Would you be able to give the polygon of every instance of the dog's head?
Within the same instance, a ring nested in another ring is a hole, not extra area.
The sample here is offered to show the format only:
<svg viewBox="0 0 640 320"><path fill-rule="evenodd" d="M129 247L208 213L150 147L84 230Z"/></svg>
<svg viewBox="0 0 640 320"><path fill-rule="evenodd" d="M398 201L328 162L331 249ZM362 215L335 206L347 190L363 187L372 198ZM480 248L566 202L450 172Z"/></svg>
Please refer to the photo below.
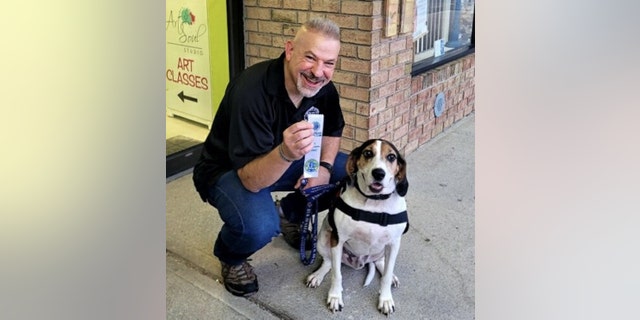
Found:
<svg viewBox="0 0 640 320"><path fill-rule="evenodd" d="M368 195L389 194L395 191L401 196L405 196L408 190L408 182L406 174L406 162L397 149L391 142L381 139L372 139L365 142L351 152L348 158L346 168L348 177L352 180L350 183L356 183L362 192Z"/></svg>

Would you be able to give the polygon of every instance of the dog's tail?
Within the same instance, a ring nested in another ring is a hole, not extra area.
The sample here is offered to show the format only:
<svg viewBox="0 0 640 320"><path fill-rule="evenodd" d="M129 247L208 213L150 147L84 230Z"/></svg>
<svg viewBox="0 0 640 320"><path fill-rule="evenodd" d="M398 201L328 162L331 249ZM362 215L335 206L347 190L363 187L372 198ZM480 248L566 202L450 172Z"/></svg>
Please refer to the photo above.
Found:
<svg viewBox="0 0 640 320"><path fill-rule="evenodd" d="M368 272L364 282L364 285L362 286L368 286L371 282L375 274L376 268L373 262L369 262L368 265Z"/></svg>

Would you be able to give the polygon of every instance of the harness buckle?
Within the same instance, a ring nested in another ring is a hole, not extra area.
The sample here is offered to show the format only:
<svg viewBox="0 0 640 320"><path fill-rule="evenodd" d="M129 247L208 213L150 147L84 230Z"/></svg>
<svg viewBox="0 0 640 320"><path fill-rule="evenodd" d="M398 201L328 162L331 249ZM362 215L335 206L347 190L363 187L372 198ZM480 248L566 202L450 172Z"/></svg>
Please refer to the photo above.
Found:
<svg viewBox="0 0 640 320"><path fill-rule="evenodd" d="M388 219L389 215L384 213L381 213L379 219L379 224L384 227L386 227L388 224Z"/></svg>
<svg viewBox="0 0 640 320"><path fill-rule="evenodd" d="M357 209L353 211L355 212L354 213L352 217L354 220L359 221L363 220L363 214L362 210Z"/></svg>

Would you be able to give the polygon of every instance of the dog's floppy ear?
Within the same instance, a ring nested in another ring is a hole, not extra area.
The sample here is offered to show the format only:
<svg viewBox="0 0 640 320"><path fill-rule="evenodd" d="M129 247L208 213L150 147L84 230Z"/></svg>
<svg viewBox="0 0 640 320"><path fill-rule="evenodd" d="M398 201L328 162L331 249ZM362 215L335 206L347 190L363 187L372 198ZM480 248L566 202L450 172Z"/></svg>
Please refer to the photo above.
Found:
<svg viewBox="0 0 640 320"><path fill-rule="evenodd" d="M403 197L405 196L408 190L409 185L408 180L405 175L405 177L404 178L396 183L396 190L399 195Z"/></svg>
<svg viewBox="0 0 640 320"><path fill-rule="evenodd" d="M397 159L398 165L399 170L396 176L396 190L399 195L403 197L405 196L408 190L409 185L406 172L406 162L404 158L398 153Z"/></svg>
<svg viewBox="0 0 640 320"><path fill-rule="evenodd" d="M347 183L350 184L354 183L353 178L354 176L357 171L357 160L359 157L362 150L359 146L358 148L354 149L348 156L348 158L346 164Z"/></svg>

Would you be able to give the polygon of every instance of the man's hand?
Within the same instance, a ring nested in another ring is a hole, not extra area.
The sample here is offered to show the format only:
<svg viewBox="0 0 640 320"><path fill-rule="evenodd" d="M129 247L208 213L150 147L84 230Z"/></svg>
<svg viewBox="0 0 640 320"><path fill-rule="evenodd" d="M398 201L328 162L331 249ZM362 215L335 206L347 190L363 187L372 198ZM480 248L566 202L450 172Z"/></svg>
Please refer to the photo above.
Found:
<svg viewBox="0 0 640 320"><path fill-rule="evenodd" d="M302 179L307 179L307 184L301 189L305 189L310 187L328 184L330 181L331 174L326 168L322 167L320 167L317 177L309 178L304 178L304 176L301 176L294 187L296 189L300 188Z"/></svg>
<svg viewBox="0 0 640 320"><path fill-rule="evenodd" d="M286 129L283 133L282 151L287 159L296 160L300 159L313 149L313 124L306 121L300 121L293 124Z"/></svg>

